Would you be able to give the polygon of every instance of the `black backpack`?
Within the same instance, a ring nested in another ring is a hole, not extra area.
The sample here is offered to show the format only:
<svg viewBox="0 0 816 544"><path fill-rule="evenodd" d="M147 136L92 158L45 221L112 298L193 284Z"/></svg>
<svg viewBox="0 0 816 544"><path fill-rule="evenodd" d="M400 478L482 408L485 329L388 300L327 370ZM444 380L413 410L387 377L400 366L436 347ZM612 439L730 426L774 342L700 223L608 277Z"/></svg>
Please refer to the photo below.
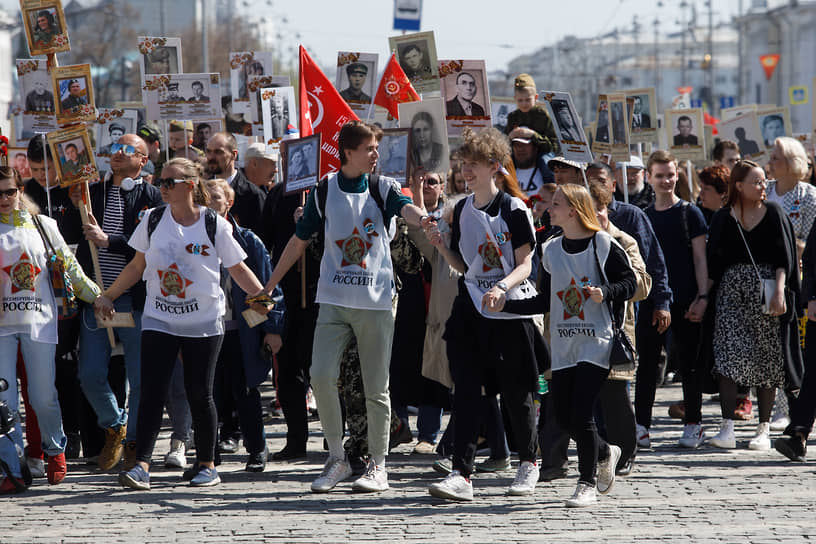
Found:
<svg viewBox="0 0 816 544"><path fill-rule="evenodd" d="M207 235L214 247L215 245L215 241L217 221L217 215L215 211L209 208L205 208L205 228ZM162 205L152 210L148 217L148 223L147 227L148 241L151 237L163 216L168 205Z"/></svg>

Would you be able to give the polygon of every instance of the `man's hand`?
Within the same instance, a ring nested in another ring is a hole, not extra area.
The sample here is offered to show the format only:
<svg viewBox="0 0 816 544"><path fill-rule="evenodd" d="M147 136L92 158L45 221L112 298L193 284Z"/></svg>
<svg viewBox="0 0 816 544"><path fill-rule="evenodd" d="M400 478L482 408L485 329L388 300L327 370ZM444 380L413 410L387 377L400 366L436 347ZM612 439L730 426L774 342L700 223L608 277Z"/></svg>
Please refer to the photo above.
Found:
<svg viewBox="0 0 816 544"><path fill-rule="evenodd" d="M100 295L94 300L93 305L95 313L103 319L111 319L115 311L114 306L112 301L108 297L104 295Z"/></svg>
<svg viewBox="0 0 816 544"><path fill-rule="evenodd" d="M671 313L667 310L660 310L656 309L653 311L652 322L652 326L657 326L657 332L661 334L665 332L669 327L671 323Z"/></svg>
<svg viewBox="0 0 816 544"><path fill-rule="evenodd" d="M88 214L89 223L83 225L83 233L88 241L93 243L98 247L107 248L109 245L109 237L99 226L95 218L92 214Z"/></svg>

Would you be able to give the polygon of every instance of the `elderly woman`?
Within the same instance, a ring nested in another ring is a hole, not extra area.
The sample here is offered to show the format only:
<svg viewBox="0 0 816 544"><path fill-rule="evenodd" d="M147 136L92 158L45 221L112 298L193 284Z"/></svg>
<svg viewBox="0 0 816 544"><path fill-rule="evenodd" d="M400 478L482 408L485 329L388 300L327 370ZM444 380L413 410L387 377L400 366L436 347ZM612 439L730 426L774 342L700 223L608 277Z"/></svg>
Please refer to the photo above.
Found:
<svg viewBox="0 0 816 544"><path fill-rule="evenodd" d="M18 403L16 365L18 346L22 352L28 381L29 400L38 418L43 450L48 456L47 476L50 485L63 481L67 472L64 451L67 439L63 431L61 413L55 386L55 353L57 342L57 323L60 310L51 285L48 268L50 245L63 260L75 294L86 302L94 302L102 291L84 274L60 233L54 220L37 214L35 208L23 195L23 182L18 172L8 167L0 167L0 298L0 376L13 385L0 395L0 400L5 400L11 409L16 411ZM0 457L9 467L0 485L0 494L20 491L21 470L15 446L22 451L22 436L18 423L12 433L15 447L7 439L0 441Z"/></svg>
<svg viewBox="0 0 816 544"><path fill-rule="evenodd" d="M129 471L120 473L119 481L123 486L143 490L150 489L149 465L161 423L164 400L177 354L182 353L185 387L193 418L197 456L190 483L194 486L213 486L221 482L214 463L217 420L212 391L216 362L224 334L225 295L220 285L220 272L222 265L237 285L246 292L259 292L263 286L243 261L247 255L232 235L232 228L226 220L205 207L209 200L209 193L200 178L199 167L189 159L177 158L166 163L158 183L167 206L153 209L147 212L129 241L137 253L109 288L99 305L102 315L113 314L113 301L141 278L145 278L147 295L142 322L142 381L152 386L143 390L140 400L136 442L136 465Z"/></svg>

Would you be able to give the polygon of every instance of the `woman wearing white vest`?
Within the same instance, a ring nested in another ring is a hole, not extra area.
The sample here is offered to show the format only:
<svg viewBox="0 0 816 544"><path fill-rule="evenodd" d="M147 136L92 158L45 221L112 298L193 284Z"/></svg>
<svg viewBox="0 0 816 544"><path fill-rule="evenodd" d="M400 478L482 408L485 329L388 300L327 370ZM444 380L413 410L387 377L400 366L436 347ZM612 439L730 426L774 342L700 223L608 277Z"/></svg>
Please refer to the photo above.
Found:
<svg viewBox="0 0 816 544"><path fill-rule="evenodd" d="M528 281L535 238L532 220L524 202L499 190L495 181L501 165L509 160L510 148L505 137L495 129L486 129L477 134L465 129L463 143L457 153L462 165L462 174L473 194L457 203L452 224L450 248L446 246L435 222L426 226L426 235L452 267L463 274L444 335L454 386L453 415L455 419L453 470L445 479L429 486L430 495L451 500L473 500L473 490L469 477L472 472L480 421L478 416L483 387L491 394L501 393L503 406L507 409L520 460L517 476L507 492L512 495L532 494L539 474L536 458L535 410L531 393L537 389L538 368L533 346L536 331L531 318L508 313L494 313L486 311L486 304L504 294L513 298L527 298L535 295L535 289Z"/></svg>
<svg viewBox="0 0 816 544"><path fill-rule="evenodd" d="M43 451L48 455L47 477L50 484L57 484L64 479L67 471L64 453L66 442L55 384L55 353L57 342L57 323L60 310L55 298L48 269L49 251L38 227L63 259L76 296L87 302L93 302L101 291L95 283L86 277L58 230L56 222L49 217L36 215L36 206L24 200L23 183L18 172L9 167L0 167L0 376L11 385L7 391L0 393L0 400L6 401L12 410L17 411L18 401L16 366L18 345L22 352L28 381L28 394L39 423ZM19 492L24 489L21 479L21 468L15 446L22 451L23 443L18 422L10 435L13 440L0 439L0 459L8 464L9 475L0 473L0 494Z"/></svg>
<svg viewBox="0 0 816 544"><path fill-rule="evenodd" d="M598 470L597 487L600 493L609 493L615 478L615 469L622 450L617 446L608 444L598 436L593 417L593 408L610 371L609 359L612 345L613 324L608 301L611 301L617 324L623 322L623 304L635 294L637 281L625 252L615 240L600 227L590 194L583 186L565 183L556 191L550 211L551 223L562 228L564 234L545 242L542 258L541 294L532 299L517 301L500 299L496 305L506 311L525 313L550 312L552 376L550 389L558 423L576 443L579 462L579 481L574 494L565 504L571 507L589 506L596 501L596 469Z"/></svg>
<svg viewBox="0 0 816 544"><path fill-rule="evenodd" d="M210 199L207 190L199 178L199 167L189 159L177 158L166 163L158 183L167 206L148 210L128 242L137 253L117 279L105 292L105 297L114 300L142 277L146 281L147 295L142 321L142 382L145 386L140 400L137 432L136 465L129 471L120 473L119 480L123 486L145 490L150 488L148 469L161 422L164 401L177 355L181 350L186 393L191 408L197 453L197 464L191 472L193 486L210 486L221 483L214 462L217 419L212 393L215 366L224 332L225 297L220 285L220 265L228 270L233 280L246 292L256 293L263 287L243 261L247 256L232 236L232 229L227 221L205 206ZM114 306L106 304L101 313L112 315ZM157 222L150 216L161 213Z"/></svg>

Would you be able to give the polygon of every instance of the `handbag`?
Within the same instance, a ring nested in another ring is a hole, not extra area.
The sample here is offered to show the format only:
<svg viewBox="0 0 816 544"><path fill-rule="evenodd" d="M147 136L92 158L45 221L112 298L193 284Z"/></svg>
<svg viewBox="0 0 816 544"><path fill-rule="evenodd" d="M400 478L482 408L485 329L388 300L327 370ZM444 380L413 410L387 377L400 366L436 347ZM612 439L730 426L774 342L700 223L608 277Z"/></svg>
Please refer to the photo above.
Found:
<svg viewBox="0 0 816 544"><path fill-rule="evenodd" d="M73 289L70 277L66 272L64 259L57 253L53 245L48 237L42 224L36 215L32 215L33 221L43 241L46 250L48 271L55 298L58 304L62 308L58 319L66 319L74 317L78 312L78 302Z"/></svg>
<svg viewBox="0 0 816 544"><path fill-rule="evenodd" d="M770 305L776 289L776 280L772 279L765 279L761 277L759 269L754 259L751 251L743 232L741 225L732 210L732 215L737 223L738 229L758 278L760 283L760 287L759 291L761 311L765 314L771 314Z"/></svg>
<svg viewBox="0 0 816 544"><path fill-rule="evenodd" d="M612 333L610 357L609 360L611 369L621 372L635 370L636 356L635 350L629 338L626 334L621 325L617 324L615 314L610 300L606 300L606 305L610 314L612 325ZM593 251L596 263L604 282L608 282L597 255L597 246L593 235Z"/></svg>

